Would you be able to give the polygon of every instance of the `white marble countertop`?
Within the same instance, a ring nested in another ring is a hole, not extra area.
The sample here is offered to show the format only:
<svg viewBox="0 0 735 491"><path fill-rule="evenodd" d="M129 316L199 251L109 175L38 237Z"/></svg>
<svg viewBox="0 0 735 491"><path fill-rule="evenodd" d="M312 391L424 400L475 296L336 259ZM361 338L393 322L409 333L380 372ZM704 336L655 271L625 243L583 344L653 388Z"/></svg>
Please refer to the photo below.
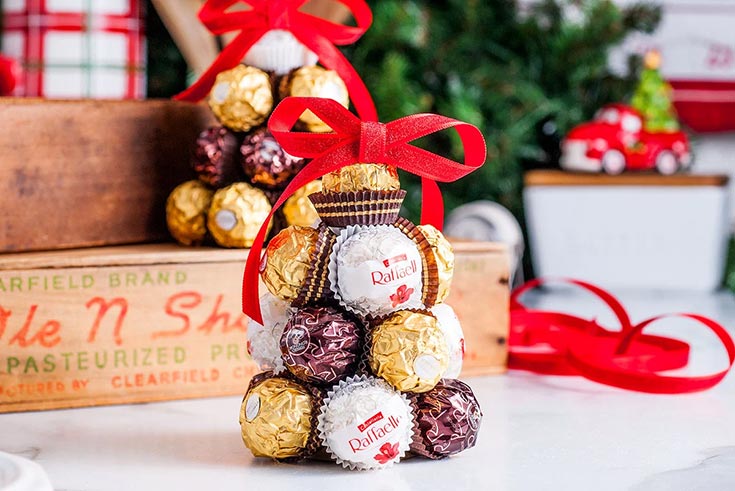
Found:
<svg viewBox="0 0 735 491"><path fill-rule="evenodd" d="M240 400L236 397L124 406L0 415L0 450L33 459L46 470L56 490L159 490L167 489L312 490L414 490L455 489L523 490L718 490L735 489L735 379L732 375L711 391L691 395L669 396L638 394L602 386L579 378L545 377L516 371L508 375L468 379L485 411L478 446L450 459L437 462L412 459L384 471L351 473L331 464L313 462L296 465L275 464L263 459L254 459L242 445L237 422ZM729 294L677 294L622 292L620 297L629 308L634 321L653 314L687 310L707 315L735 328L735 302ZM674 321L668 328L655 330L672 333L693 343L693 370L722 367L727 361L723 350L717 350L714 336L686 321ZM605 311L587 297L559 292L534 297L533 302L588 314ZM603 325L611 317L599 315Z"/></svg>

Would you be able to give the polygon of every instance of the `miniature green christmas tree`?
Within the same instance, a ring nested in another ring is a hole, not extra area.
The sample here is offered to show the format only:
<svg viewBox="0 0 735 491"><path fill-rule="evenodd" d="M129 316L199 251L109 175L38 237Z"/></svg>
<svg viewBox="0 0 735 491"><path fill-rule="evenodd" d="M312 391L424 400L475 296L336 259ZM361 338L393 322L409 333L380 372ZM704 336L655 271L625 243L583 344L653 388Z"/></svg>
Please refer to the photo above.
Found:
<svg viewBox="0 0 735 491"><path fill-rule="evenodd" d="M657 51L649 51L644 58L644 69L640 76L640 80L631 102L633 107L643 115L646 130L654 132L667 132L680 130L676 112L671 101L672 88L662 77L659 70L662 55Z"/></svg>

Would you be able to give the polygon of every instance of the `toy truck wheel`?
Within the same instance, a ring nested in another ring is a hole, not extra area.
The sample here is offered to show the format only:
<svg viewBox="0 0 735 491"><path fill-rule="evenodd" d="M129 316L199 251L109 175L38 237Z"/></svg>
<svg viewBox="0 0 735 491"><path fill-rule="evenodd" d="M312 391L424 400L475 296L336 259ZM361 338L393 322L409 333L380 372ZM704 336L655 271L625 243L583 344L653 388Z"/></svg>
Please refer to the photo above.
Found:
<svg viewBox="0 0 735 491"><path fill-rule="evenodd" d="M626 166L626 162L625 157L622 152L612 149L614 150L609 150L604 153L601 160L602 168L607 174L614 175L622 173Z"/></svg>
<svg viewBox="0 0 735 491"><path fill-rule="evenodd" d="M680 166L675 154L672 152L667 150L663 150L657 155L656 160L656 167L657 171L663 175L671 175L677 172Z"/></svg>

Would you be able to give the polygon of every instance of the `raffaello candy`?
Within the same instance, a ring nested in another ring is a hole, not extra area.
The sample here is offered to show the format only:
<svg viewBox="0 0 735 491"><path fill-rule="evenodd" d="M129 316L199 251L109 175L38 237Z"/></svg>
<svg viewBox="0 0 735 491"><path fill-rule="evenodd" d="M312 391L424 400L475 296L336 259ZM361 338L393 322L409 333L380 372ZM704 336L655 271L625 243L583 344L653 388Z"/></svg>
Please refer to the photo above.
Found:
<svg viewBox="0 0 735 491"><path fill-rule="evenodd" d="M423 268L421 253L417 245L395 226L356 226L348 227L341 232L329 264L329 277L335 297L345 308L361 316L380 317L400 309L422 308Z"/></svg>
<svg viewBox="0 0 735 491"><path fill-rule="evenodd" d="M414 425L412 410L406 397L381 380L372 377L359 376L348 378L332 388L324 399L318 419L318 433L322 443L331 457L346 468L361 470L386 468L399 461L409 448L413 437Z"/></svg>
<svg viewBox="0 0 735 491"><path fill-rule="evenodd" d="M282 372L285 368L282 360L280 346L280 339L292 310L287 302L267 292L260 297L260 302L263 319L263 325L251 319L248 324L247 331L247 345L249 354L262 370L271 370L276 374Z"/></svg>

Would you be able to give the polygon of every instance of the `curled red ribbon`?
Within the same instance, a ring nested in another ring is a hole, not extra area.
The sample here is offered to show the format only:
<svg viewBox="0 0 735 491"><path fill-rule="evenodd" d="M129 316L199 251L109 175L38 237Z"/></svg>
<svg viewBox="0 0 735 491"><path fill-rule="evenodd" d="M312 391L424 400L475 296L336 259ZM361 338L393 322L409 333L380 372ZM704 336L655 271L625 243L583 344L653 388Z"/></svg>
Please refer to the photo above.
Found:
<svg viewBox="0 0 735 491"><path fill-rule="evenodd" d="M270 215L261 228L248 255L243 282L243 312L256 321L262 323L258 292L259 263L270 217L293 193L308 183L342 167L359 162L375 162L395 166L422 177L422 223L429 223L440 229L443 219L443 204L441 194L436 181L451 182L465 176L483 165L486 157L485 141L479 129L467 123L434 114L419 114L405 117L385 124L371 121L361 121L337 102L330 99L288 97L279 104L270 117L268 127L283 149L291 155L312 159L289 184L274 205ZM456 130L465 149L464 165L409 144L415 140L451 128ZM332 133L311 133L293 132L292 128L307 109L332 128Z"/></svg>
<svg viewBox="0 0 735 491"><path fill-rule="evenodd" d="M335 23L300 11L299 8L308 0L207 0L198 14L200 20L215 36L235 31L241 31L222 51L205 73L188 89L175 97L175 99L196 102L205 97L213 85L218 74L239 64L252 46L268 31L277 29L290 31L301 43L317 54L322 65L337 72L345 83L357 111L363 119L377 121L377 113L368 90L355 70L335 45L345 45L353 43L362 36L372 23L372 13L364 0L334 0L349 9L356 22L355 27ZM250 10L227 12L231 7L239 2L250 6Z"/></svg>
<svg viewBox="0 0 735 491"><path fill-rule="evenodd" d="M556 375L578 375L600 383L639 392L672 394L694 392L708 389L720 382L727 374L735 361L735 344L725 328L713 320L696 314L686 313L669 314L652 317L634 325L624 307L613 295L594 285L577 280L559 280L582 288L596 295L611 309L621 325L621 331L609 331L593 321L564 313L528 309L519 302L519 296L549 280L535 279L519 287L511 294L511 328L509 340L509 368ZM686 367L691 349L687 343L672 338L642 333L643 329L655 322L672 317L681 317L693 320L707 327L718 337L728 354L729 366L724 370L710 375L698 376L663 375L659 372Z"/></svg>

